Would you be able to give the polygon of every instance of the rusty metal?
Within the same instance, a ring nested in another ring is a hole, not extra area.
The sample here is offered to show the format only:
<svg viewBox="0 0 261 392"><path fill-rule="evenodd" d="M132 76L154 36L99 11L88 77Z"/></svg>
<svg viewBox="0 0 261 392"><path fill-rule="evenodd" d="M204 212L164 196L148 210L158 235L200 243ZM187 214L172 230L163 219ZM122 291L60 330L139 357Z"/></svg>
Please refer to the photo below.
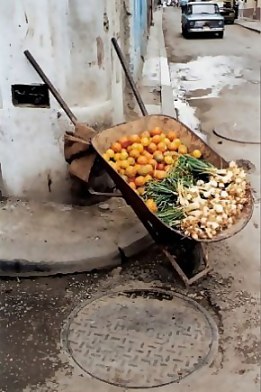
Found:
<svg viewBox="0 0 261 392"><path fill-rule="evenodd" d="M67 115L73 124L76 125L77 121L77 119L61 96L52 83L43 71L42 69L35 59L29 51L30 50L26 50L25 49L24 54L33 67L36 71L40 77L48 87L54 97L60 105Z"/></svg>
<svg viewBox="0 0 261 392"><path fill-rule="evenodd" d="M140 94L137 88L129 70L127 66L126 61L120 48L116 39L112 38L111 40L114 48L119 58L121 64L123 68L126 78L128 81L135 97L142 113L144 117L145 116L149 114L148 113Z"/></svg>
<svg viewBox="0 0 261 392"><path fill-rule="evenodd" d="M89 193L94 196L99 196L114 197L118 197L123 198L123 195L119 192L113 192L109 193L103 192L97 192L93 190L93 189L89 187L88 190Z"/></svg>
<svg viewBox="0 0 261 392"><path fill-rule="evenodd" d="M124 123L103 131L96 135L92 140L92 145L101 159L101 163L111 177L117 187L121 192L122 196L131 207L139 219L148 231L157 244L162 246L166 255L174 268L187 287L207 275L211 269L207 257L203 244L213 242L224 240L234 235L242 230L251 218L253 210L253 198L250 189L247 192L248 202L244 207L241 217L235 225L219 234L215 238L206 240L195 240L186 236L180 231L170 227L165 224L154 214L148 209L143 200L113 168L103 157L103 155L113 142L117 141L120 137L138 133L158 127L166 131L174 131L178 138L182 139L184 143L192 149L199 149L202 153L203 158L218 168L224 168L228 166L228 162L226 161L186 126L172 117L161 115L149 115L128 123ZM182 258L191 259L192 264L203 264L203 270L192 277L187 274L182 266ZM171 243L173 249L184 248L189 248L189 251L181 252L182 256L180 261L168 251L168 248ZM195 250L198 245L201 245L200 257L195 257Z"/></svg>
<svg viewBox="0 0 261 392"><path fill-rule="evenodd" d="M184 144L190 147L190 149L199 149L202 153L203 158L218 168L228 167L228 163L218 154L206 144L186 126L175 119L171 117L163 115L150 115L128 123L121 124L112 128L105 130L94 136L92 140L92 145L100 157L103 164L115 183L117 188L121 191L123 196L133 209L136 214L143 223L155 240L170 243L174 237L186 238L186 236L180 231L164 224L156 215L149 211L141 197L138 196L135 191L131 189L125 180L104 160L103 155L113 142L119 139L119 137L142 132L146 130L158 127L167 131L175 131L178 137L183 140ZM253 200L250 188L247 192L248 202L243 209L240 220L229 229L225 230L212 239L197 240L205 243L215 242L226 239L234 235L243 229L248 222L252 215L253 207Z"/></svg>

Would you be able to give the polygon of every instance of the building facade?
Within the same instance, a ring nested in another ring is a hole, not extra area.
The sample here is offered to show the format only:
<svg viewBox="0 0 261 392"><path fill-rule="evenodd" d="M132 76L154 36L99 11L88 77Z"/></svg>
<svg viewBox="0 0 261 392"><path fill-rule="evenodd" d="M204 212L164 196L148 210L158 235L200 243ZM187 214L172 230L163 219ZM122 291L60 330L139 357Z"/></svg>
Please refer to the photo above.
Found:
<svg viewBox="0 0 261 392"><path fill-rule="evenodd" d="M244 16L246 17L255 19L259 20L261 19L260 10L261 4L261 0L247 0L245 1Z"/></svg>
<svg viewBox="0 0 261 392"><path fill-rule="evenodd" d="M111 44L111 37L116 37L128 57L133 74L137 79L141 61L140 57L145 51L148 25L146 18L149 0L36 0L1 0L0 5L0 39L2 51L0 66L0 160L4 193L11 196L66 202L70 200L70 180L67 174L67 168L63 155L63 136L65 131L71 129L72 125L53 97L44 88L40 79L23 54L24 50L29 50L39 63L78 119L101 128L124 120L123 100L124 82L121 66Z"/></svg>

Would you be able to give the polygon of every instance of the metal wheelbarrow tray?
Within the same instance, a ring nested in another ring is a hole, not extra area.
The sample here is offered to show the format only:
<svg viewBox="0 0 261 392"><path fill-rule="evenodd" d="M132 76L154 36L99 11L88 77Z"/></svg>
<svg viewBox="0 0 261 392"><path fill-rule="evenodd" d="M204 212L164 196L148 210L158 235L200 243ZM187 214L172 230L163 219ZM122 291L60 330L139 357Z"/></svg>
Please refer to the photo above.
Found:
<svg viewBox="0 0 261 392"><path fill-rule="evenodd" d="M246 203L240 218L233 227L222 232L213 239L201 240L197 241L185 236L183 233L164 224L156 215L149 210L142 199L128 184L111 166L102 156L110 146L114 142L123 136L128 136L132 134L138 134L158 127L165 132L174 131L182 141L190 150L199 149L202 153L202 158L219 168L226 168L229 164L221 156L214 151L186 126L175 119L165 115L148 115L131 122L121 124L105 130L94 136L92 140L92 144L106 170L113 180L116 186L121 192L122 196L131 207L139 219L148 231L157 244L162 246L164 252L168 257L176 270L185 283L189 285L208 273L210 269L208 262L206 253L203 247L204 243L220 241L229 238L242 230L251 218L253 209L253 200L250 188L247 192L248 203ZM192 277L188 277L182 266L184 258L191 258L185 262L198 265L202 260L205 266L204 270ZM181 262L177 261L177 254L181 257ZM174 250L175 256L170 251L169 249Z"/></svg>

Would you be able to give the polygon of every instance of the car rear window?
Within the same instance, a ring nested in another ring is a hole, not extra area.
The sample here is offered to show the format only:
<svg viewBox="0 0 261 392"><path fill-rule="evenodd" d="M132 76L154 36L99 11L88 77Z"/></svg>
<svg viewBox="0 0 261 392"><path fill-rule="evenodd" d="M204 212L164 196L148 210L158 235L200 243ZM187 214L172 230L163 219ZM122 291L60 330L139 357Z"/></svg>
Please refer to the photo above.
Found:
<svg viewBox="0 0 261 392"><path fill-rule="evenodd" d="M218 7L215 5L217 4L192 4L191 7L191 12L189 13L198 14L215 14L217 11L218 13Z"/></svg>

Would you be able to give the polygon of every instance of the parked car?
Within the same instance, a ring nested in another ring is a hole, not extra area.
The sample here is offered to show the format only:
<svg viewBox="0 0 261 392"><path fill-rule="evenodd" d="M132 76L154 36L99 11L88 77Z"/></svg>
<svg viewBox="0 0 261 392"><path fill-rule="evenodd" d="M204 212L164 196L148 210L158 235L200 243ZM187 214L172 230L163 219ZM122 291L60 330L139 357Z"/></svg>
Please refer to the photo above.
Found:
<svg viewBox="0 0 261 392"><path fill-rule="evenodd" d="M225 23L228 23L233 24L235 19L235 12L233 8L233 6L230 1L217 1L215 2L218 6L220 11L220 13L224 18Z"/></svg>
<svg viewBox="0 0 261 392"><path fill-rule="evenodd" d="M196 33L209 33L218 34L219 38L223 38L224 34L224 17L220 13L219 8L217 4L212 2L198 2L189 2L186 7L182 15L182 21L181 19L182 27L182 33L184 37L188 37L189 34Z"/></svg>

